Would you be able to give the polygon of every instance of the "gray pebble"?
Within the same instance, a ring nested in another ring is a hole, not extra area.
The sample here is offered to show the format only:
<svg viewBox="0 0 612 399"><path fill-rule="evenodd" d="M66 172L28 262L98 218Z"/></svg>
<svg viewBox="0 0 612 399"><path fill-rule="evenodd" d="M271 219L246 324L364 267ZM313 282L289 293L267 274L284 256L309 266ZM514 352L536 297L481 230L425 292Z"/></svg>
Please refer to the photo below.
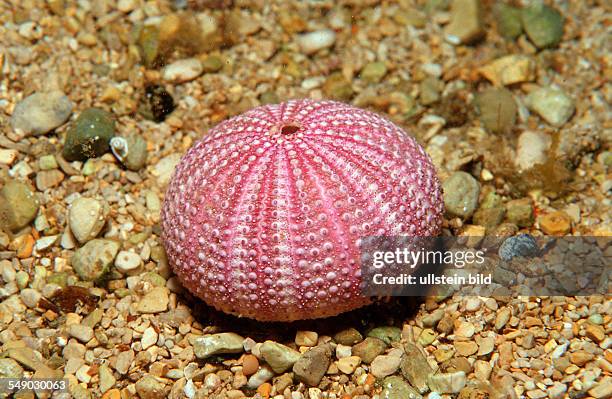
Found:
<svg viewBox="0 0 612 399"><path fill-rule="evenodd" d="M444 200L446 210L450 215L466 218L473 214L478 204L478 199L480 191L480 184L476 179L466 172L459 171L454 173L443 182Z"/></svg>
<svg viewBox="0 0 612 399"><path fill-rule="evenodd" d="M12 114L10 122L13 129L18 132L26 136L44 134L62 125L68 119L72 112L73 104L65 94L60 91L45 92L35 93L27 97L17 104Z"/></svg>
<svg viewBox="0 0 612 399"><path fill-rule="evenodd" d="M509 261L515 257L534 257L539 255L540 251L538 244L535 238L528 234L520 234L520 235L507 238L499 248L498 253L501 259L505 261Z"/></svg>
<svg viewBox="0 0 612 399"><path fill-rule="evenodd" d="M88 242L82 247L75 252L71 260L74 271L78 274L80 278L86 281L100 281L108 272L118 251L120 246L118 242L106 239L95 239Z"/></svg>

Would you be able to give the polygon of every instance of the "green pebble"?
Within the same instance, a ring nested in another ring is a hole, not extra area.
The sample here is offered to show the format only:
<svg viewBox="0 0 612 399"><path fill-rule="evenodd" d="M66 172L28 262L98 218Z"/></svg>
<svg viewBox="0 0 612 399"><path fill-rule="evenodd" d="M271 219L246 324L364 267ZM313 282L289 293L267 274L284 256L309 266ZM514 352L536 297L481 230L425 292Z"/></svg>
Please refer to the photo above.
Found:
<svg viewBox="0 0 612 399"><path fill-rule="evenodd" d="M391 376L384 379L383 384L383 390L380 396L381 399L421 399L422 395L408 384L404 379L398 376Z"/></svg>
<svg viewBox="0 0 612 399"><path fill-rule="evenodd" d="M442 82L438 79L434 77L426 77L420 84L420 102L424 105L430 105L437 102L440 98L440 94L443 87Z"/></svg>
<svg viewBox="0 0 612 399"><path fill-rule="evenodd" d="M429 345L434 341L436 337L436 333L431 329L424 329L420 335L417 343L423 347L425 347Z"/></svg>
<svg viewBox="0 0 612 399"><path fill-rule="evenodd" d="M350 328L343 330L334 335L333 340L339 344L346 345L353 345L358 343L363 340L363 336L359 331L354 328Z"/></svg>
<svg viewBox="0 0 612 399"><path fill-rule="evenodd" d="M602 325L604 321L604 320L601 314L594 314L590 316L589 315L588 321L592 323L598 325Z"/></svg>
<svg viewBox="0 0 612 399"><path fill-rule="evenodd" d="M220 57L216 56L212 55L214 56L209 56L205 59L202 62L203 71L206 73L212 73L217 72L222 69L224 65L223 61Z"/></svg>
<svg viewBox="0 0 612 399"><path fill-rule="evenodd" d="M54 155L46 155L39 158L39 168L42 170L49 170L56 169L58 166L56 159Z"/></svg>
<svg viewBox="0 0 612 399"><path fill-rule="evenodd" d="M118 298L123 298L129 295L131 295L131 293L130 289L126 288L122 288L115 290L114 293Z"/></svg>
<svg viewBox="0 0 612 399"><path fill-rule="evenodd" d="M354 91L350 82L346 79L342 73L338 72L334 72L328 77L324 83L323 87L323 91L326 97L337 100L344 101L348 101L354 96Z"/></svg>
<svg viewBox="0 0 612 399"><path fill-rule="evenodd" d="M148 68L153 68L157 66L158 58L160 54L159 31L157 27L152 25L147 25L142 28L138 37L137 44L144 66Z"/></svg>
<svg viewBox="0 0 612 399"><path fill-rule="evenodd" d="M485 128L490 131L495 133L499 133L511 131L515 125L518 108L511 92L505 88L500 89L490 88L477 95L474 103L480 114L480 119Z"/></svg>
<svg viewBox="0 0 612 399"><path fill-rule="evenodd" d="M110 270L114 259L119 250L120 244L116 241L105 239L95 239L88 242L82 247L75 252L71 260L72 266L75 272L83 281L101 282Z"/></svg>
<svg viewBox="0 0 612 399"><path fill-rule="evenodd" d="M502 3L496 7L495 12L497 23L497 28L501 36L507 39L516 39L523 31L521 19L521 9L507 5Z"/></svg>
<svg viewBox="0 0 612 399"><path fill-rule="evenodd" d="M275 92L271 91L267 91L262 93L259 97L260 102L264 105L271 104L276 104L280 102L280 100L278 96Z"/></svg>
<svg viewBox="0 0 612 399"><path fill-rule="evenodd" d="M142 277L142 281L151 283L154 286L163 287L166 285L166 281L162 276L157 273L153 272L146 272Z"/></svg>
<svg viewBox="0 0 612 399"><path fill-rule="evenodd" d="M514 224L520 227L529 227L533 225L534 221L534 209L532 201L528 198L519 199L510 201L506 204L506 217L509 222Z"/></svg>
<svg viewBox="0 0 612 399"><path fill-rule="evenodd" d="M97 160L93 159L88 159L84 164L81 172L84 176L88 176L93 174L96 173L97 169Z"/></svg>
<svg viewBox="0 0 612 399"><path fill-rule="evenodd" d="M137 171L141 169L145 166L147 158L147 145L145 140L137 134L132 134L126 137L126 141L128 146L128 151L127 155L123 161L123 164L129 169L133 171Z"/></svg>
<svg viewBox="0 0 612 399"><path fill-rule="evenodd" d="M480 183L471 174L461 171L455 172L443 182L443 194L445 206L447 213L453 216L467 218L473 214L477 208L480 190Z"/></svg>
<svg viewBox="0 0 612 399"><path fill-rule="evenodd" d="M47 277L47 283L50 284L54 284L59 286L63 288L67 286L67 282L68 274L64 272L56 272Z"/></svg>
<svg viewBox="0 0 612 399"><path fill-rule="evenodd" d="M9 180L0 190L0 229L5 228L8 230L15 231L27 226L37 215L39 208L39 202L37 197L27 184L16 180Z"/></svg>
<svg viewBox="0 0 612 399"><path fill-rule="evenodd" d="M368 82L372 83L376 83L380 82L387 72L387 68L383 62L372 62L367 64L366 64L360 73L360 78Z"/></svg>
<svg viewBox="0 0 612 399"><path fill-rule="evenodd" d="M562 15L555 9L543 4L537 3L525 8L521 10L521 17L523 26L529 38L537 48L555 47L561 40L563 35L564 23Z"/></svg>
<svg viewBox="0 0 612 399"><path fill-rule="evenodd" d="M113 117L109 112L96 108L88 108L82 112L70 128L67 133L63 151L64 158L69 161L84 161L88 159L98 157L109 151L109 141L113 137L115 129L115 123Z"/></svg>
<svg viewBox="0 0 612 399"><path fill-rule="evenodd" d="M21 290L27 287L28 283L29 283L30 277L28 273L22 270L23 271L18 271L16 275L16 283L19 289Z"/></svg>
<svg viewBox="0 0 612 399"><path fill-rule="evenodd" d="M481 207L474 213L473 218L473 223L477 225L484 226L487 232L488 232L495 228L502 222L506 212L505 208L501 207L497 207L485 208Z"/></svg>
<svg viewBox="0 0 612 399"><path fill-rule="evenodd" d="M394 342L400 341L401 337L401 331L398 327L387 326L383 327L377 327L373 329L368 332L367 336L380 339L388 345Z"/></svg>

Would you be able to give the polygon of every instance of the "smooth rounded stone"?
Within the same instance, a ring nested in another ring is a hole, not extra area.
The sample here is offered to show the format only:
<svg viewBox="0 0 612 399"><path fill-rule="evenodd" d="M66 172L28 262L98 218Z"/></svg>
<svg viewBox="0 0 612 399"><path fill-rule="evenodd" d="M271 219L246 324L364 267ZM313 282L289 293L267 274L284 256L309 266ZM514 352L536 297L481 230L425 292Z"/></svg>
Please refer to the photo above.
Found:
<svg viewBox="0 0 612 399"><path fill-rule="evenodd" d="M483 28L482 11L479 0L453 0L451 5L450 22L444 29L446 40L452 44L465 44L473 42L481 37L484 32Z"/></svg>
<svg viewBox="0 0 612 399"><path fill-rule="evenodd" d="M18 362L13 359L9 358L2 358L0 361L0 378L21 378L24 374L24 370Z"/></svg>
<svg viewBox="0 0 612 399"><path fill-rule="evenodd" d="M217 56L212 55L207 57L202 61L202 66L203 72L208 73L212 73L220 71L223 68L224 64L223 60L221 58Z"/></svg>
<svg viewBox="0 0 612 399"><path fill-rule="evenodd" d="M60 170L54 169L55 170L39 171L36 175L36 187L38 191L44 191L51 188L58 186L64 179L64 174Z"/></svg>
<svg viewBox="0 0 612 399"><path fill-rule="evenodd" d="M564 235L570 232L571 228L572 222L569 216L565 212L561 211L556 211L544 215L539 218L538 222L541 230L545 233L549 235Z"/></svg>
<svg viewBox="0 0 612 399"><path fill-rule="evenodd" d="M252 355L253 354L249 354L244 356L243 360L242 369L243 374L248 377L249 376L255 373L259 368L259 361L256 356Z"/></svg>
<svg viewBox="0 0 612 399"><path fill-rule="evenodd" d="M462 337L469 338L470 338L474 335L475 331L475 327L473 323L469 322L460 322L458 327L454 330L455 335L458 335Z"/></svg>
<svg viewBox="0 0 612 399"><path fill-rule="evenodd" d="M303 54L309 55L314 53L320 50L331 47L335 43L336 39L336 34L333 30L329 29L320 30L306 33L298 36L297 38L297 42Z"/></svg>
<svg viewBox="0 0 612 399"><path fill-rule="evenodd" d="M115 257L121 245L116 241L105 239L95 239L88 242L82 247L75 252L71 260L73 269L78 275L82 279L86 281L100 281L109 271Z"/></svg>
<svg viewBox="0 0 612 399"><path fill-rule="evenodd" d="M181 158L181 154L175 153L176 154L171 154L163 158L157 162L153 169L153 173L157 178L158 186L162 187L166 186L170 180L171 176L175 169Z"/></svg>
<svg viewBox="0 0 612 399"><path fill-rule="evenodd" d="M481 308L482 303L481 299L477 297L470 297L466 300L465 305L465 310L469 312L474 312Z"/></svg>
<svg viewBox="0 0 612 399"><path fill-rule="evenodd" d="M296 345L301 346L314 347L317 343L318 337L318 333L311 331L306 331L301 330L297 331L295 341Z"/></svg>
<svg viewBox="0 0 612 399"><path fill-rule="evenodd" d="M340 359L344 357L347 357L352 355L352 347L346 345L338 344L335 349L335 353L337 358Z"/></svg>
<svg viewBox="0 0 612 399"><path fill-rule="evenodd" d="M344 101L349 101L353 97L354 93L351 82L340 72L334 72L328 76L323 85L322 90L326 97L337 100Z"/></svg>
<svg viewBox="0 0 612 399"><path fill-rule="evenodd" d="M422 399L422 395L409 385L405 380L398 376L391 376L384 379L383 384L383 389L380 395L380 399Z"/></svg>
<svg viewBox="0 0 612 399"><path fill-rule="evenodd" d="M369 337L352 347L352 354L361 358L364 363L369 364L378 356L384 352L387 347L387 344L379 338Z"/></svg>
<svg viewBox="0 0 612 399"><path fill-rule="evenodd" d="M117 255L114 262L115 267L122 273L129 273L134 271L138 269L143 263L141 257L137 254L133 252L129 251L120 251Z"/></svg>
<svg viewBox="0 0 612 399"><path fill-rule="evenodd" d="M504 308L500 309L496 316L495 323L494 325L496 330L500 330L507 324L510 319L512 315L510 308L504 307Z"/></svg>
<svg viewBox="0 0 612 399"><path fill-rule="evenodd" d="M29 308L35 308L38 304L39 300L41 299L42 295L39 291L29 288L25 288L27 289L23 289L20 293L20 296L24 304Z"/></svg>
<svg viewBox="0 0 612 399"><path fill-rule="evenodd" d="M466 172L459 171L454 173L444 181L443 186L445 208L450 215L467 218L473 214L477 207L480 190L480 184L475 178Z"/></svg>
<svg viewBox="0 0 612 399"><path fill-rule="evenodd" d="M341 372L349 375L352 374L361 363L361 358L358 356L349 356L339 359L336 363L337 367Z"/></svg>
<svg viewBox="0 0 612 399"><path fill-rule="evenodd" d="M284 372L293 366L301 356L299 352L293 349L281 344L268 340L263 343L260 349L261 355L275 373L279 374Z"/></svg>
<svg viewBox="0 0 612 399"><path fill-rule="evenodd" d="M39 201L37 197L27 184L16 180L9 180L0 190L0 228L6 228L7 230L16 231L28 225L36 216L39 209Z"/></svg>
<svg viewBox="0 0 612 399"><path fill-rule="evenodd" d="M107 111L97 108L86 108L78 117L67 132L63 149L62 154L65 159L69 161L84 161L88 159L98 157L109 151L109 143L115 132L115 122L113 116Z"/></svg>
<svg viewBox="0 0 612 399"><path fill-rule="evenodd" d="M81 243L85 243L97 237L106 223L110 210L109 206L103 201L92 198L83 197L79 197L72 202L69 209L69 213L68 217L70 229L75 238Z"/></svg>
<svg viewBox="0 0 612 399"><path fill-rule="evenodd" d="M193 343L195 354L197 358L204 359L217 354L231 354L242 353L244 350L243 344L244 338L238 334L232 333L217 333L219 334L214 334L196 338Z"/></svg>
<svg viewBox="0 0 612 399"><path fill-rule="evenodd" d="M150 375L146 375L137 381L135 385L136 391L141 399L163 399L167 397L165 390L164 385L160 382L154 377Z"/></svg>
<svg viewBox="0 0 612 399"><path fill-rule="evenodd" d="M126 137L113 137L110 141L110 147L113 154L127 169L137 171L141 169L145 166L148 154L147 149L147 143L143 138L136 134L131 134Z"/></svg>
<svg viewBox="0 0 612 399"><path fill-rule="evenodd" d="M423 105L430 105L435 103L440 100L441 94L442 89L443 90L444 86L443 82L437 78L432 76L429 76L420 82L419 89L420 87L420 93L419 97L420 101Z"/></svg>
<svg viewBox="0 0 612 399"><path fill-rule="evenodd" d="M502 3L498 3L494 8L498 31L500 35L507 39L517 39L523 31L521 16L521 9Z"/></svg>
<svg viewBox="0 0 612 399"><path fill-rule="evenodd" d="M377 338L389 345L393 342L398 342L401 338L401 329L397 327L389 326L385 326L383 327L377 327L371 330L367 334L367 336Z"/></svg>
<svg viewBox="0 0 612 399"><path fill-rule="evenodd" d="M465 387L467 380L466 374L463 370L450 373L443 373L431 375L428 380L428 384L430 389L435 392L442 393L458 393Z"/></svg>
<svg viewBox="0 0 612 399"><path fill-rule="evenodd" d="M400 366L403 377L407 379L413 387L414 387L422 394L428 391L428 387L427 383L429 376L433 374L433 371L426 358L421 351L418 346L412 343L408 343L403 347L406 353L403 357Z"/></svg>
<svg viewBox="0 0 612 399"><path fill-rule="evenodd" d="M360 78L370 83L376 83L380 82L387 72L387 66L382 62L370 62L364 66L360 73Z"/></svg>
<svg viewBox="0 0 612 399"><path fill-rule="evenodd" d="M94 334L93 328L82 324L71 324L68 328L68 334L71 336L84 343L89 342L93 338Z"/></svg>
<svg viewBox="0 0 612 399"><path fill-rule="evenodd" d="M480 114L480 120L486 129L492 132L497 133L508 132L512 130L516 122L518 108L511 92L504 88L498 89L492 88L484 91L476 96L475 104Z"/></svg>
<svg viewBox="0 0 612 399"><path fill-rule="evenodd" d="M547 122L554 127L560 127L566 123L572 116L575 110L574 100L561 90L548 87L542 87L531 92L525 99L525 103L527 107L535 112Z"/></svg>
<svg viewBox="0 0 612 399"><path fill-rule="evenodd" d="M15 131L26 136L44 134L60 126L70 117L73 108L73 104L67 96L60 91L52 91L35 93L25 98L16 105L10 120L11 126Z"/></svg>
<svg viewBox="0 0 612 399"><path fill-rule="evenodd" d="M561 40L563 36L564 26L563 16L557 10L546 5L541 2L534 2L533 4L521 10L522 25L530 40L539 48L543 48L556 46Z"/></svg>
<svg viewBox="0 0 612 399"><path fill-rule="evenodd" d="M498 254L502 260L509 261L515 257L536 257L541 253L536 239L529 234L520 234L520 235L509 237L505 240L499 248Z"/></svg>
<svg viewBox="0 0 612 399"><path fill-rule="evenodd" d="M534 221L534 206L532 200L528 197L509 201L506 205L506 217L509 222L519 227L529 227L533 225ZM506 225L504 223L498 227L498 230ZM495 235L501 235L500 233Z"/></svg>
<svg viewBox="0 0 612 399"><path fill-rule="evenodd" d="M456 350L459 355L467 357L477 352L478 350L478 346L475 342L469 341L459 341L454 344Z"/></svg>
<svg viewBox="0 0 612 399"><path fill-rule="evenodd" d="M346 345L355 345L363 340L363 336L359 331L354 328L349 328L336 333L333 337L334 341L339 344Z"/></svg>
<svg viewBox="0 0 612 399"><path fill-rule="evenodd" d="M164 67L161 72L161 75L164 80L174 83L182 83L190 81L200 76L203 72L203 66L199 59L195 58L189 58L187 59L182 59L174 62Z"/></svg>
<svg viewBox="0 0 612 399"><path fill-rule="evenodd" d="M272 379L275 375L274 371L267 365L263 365L258 371L249 378L247 383L247 387L251 389L255 389L266 382Z"/></svg>
<svg viewBox="0 0 612 399"><path fill-rule="evenodd" d="M39 158L39 166L41 170L50 170L55 169L59 166L58 165L57 161L54 155L50 154L51 155L46 155Z"/></svg>
<svg viewBox="0 0 612 399"><path fill-rule="evenodd" d="M444 310L439 308L430 313L426 314L422 319L423 326L427 328L431 328L436 326L441 319L443 318L444 314Z"/></svg>
<svg viewBox="0 0 612 399"><path fill-rule="evenodd" d="M371 364L370 370L373 375L377 378L383 378L393 374L397 371L400 365L402 358L397 356L381 355L382 356L377 356Z"/></svg>
<svg viewBox="0 0 612 399"><path fill-rule="evenodd" d="M295 363L292 370L297 381L301 382L309 386L313 387L318 385L330 366L331 360L331 351L328 345L320 345L322 346L317 346L305 352Z"/></svg>

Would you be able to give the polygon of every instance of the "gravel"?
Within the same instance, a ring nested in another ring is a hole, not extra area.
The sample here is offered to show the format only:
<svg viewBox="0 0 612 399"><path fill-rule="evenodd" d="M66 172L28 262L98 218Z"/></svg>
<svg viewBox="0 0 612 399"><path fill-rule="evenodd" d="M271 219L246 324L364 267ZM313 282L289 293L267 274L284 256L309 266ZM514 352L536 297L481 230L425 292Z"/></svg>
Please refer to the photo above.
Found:
<svg viewBox="0 0 612 399"><path fill-rule="evenodd" d="M45 134L65 123L71 115L74 105L64 93L57 90L46 92L37 92L25 98L17 104L11 116L10 123L13 130L24 136Z"/></svg>

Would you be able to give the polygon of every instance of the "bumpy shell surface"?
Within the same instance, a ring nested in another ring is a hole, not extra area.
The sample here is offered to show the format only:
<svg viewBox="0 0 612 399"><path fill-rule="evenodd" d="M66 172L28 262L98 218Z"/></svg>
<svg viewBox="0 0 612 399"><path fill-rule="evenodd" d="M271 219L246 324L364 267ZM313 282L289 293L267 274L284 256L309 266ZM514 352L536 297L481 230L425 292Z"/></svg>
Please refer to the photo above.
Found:
<svg viewBox="0 0 612 399"><path fill-rule="evenodd" d="M361 280L359 240L370 235L391 235L434 236L440 232L443 204L439 181L431 161L421 146L400 128L379 115L338 102L328 101L295 100L280 104L261 106L221 123L186 153L176 168L167 191L162 211L163 240L171 266L179 278L188 289L207 303L224 312L265 321L287 321L331 316L366 305L371 300L361 295Z"/></svg>

